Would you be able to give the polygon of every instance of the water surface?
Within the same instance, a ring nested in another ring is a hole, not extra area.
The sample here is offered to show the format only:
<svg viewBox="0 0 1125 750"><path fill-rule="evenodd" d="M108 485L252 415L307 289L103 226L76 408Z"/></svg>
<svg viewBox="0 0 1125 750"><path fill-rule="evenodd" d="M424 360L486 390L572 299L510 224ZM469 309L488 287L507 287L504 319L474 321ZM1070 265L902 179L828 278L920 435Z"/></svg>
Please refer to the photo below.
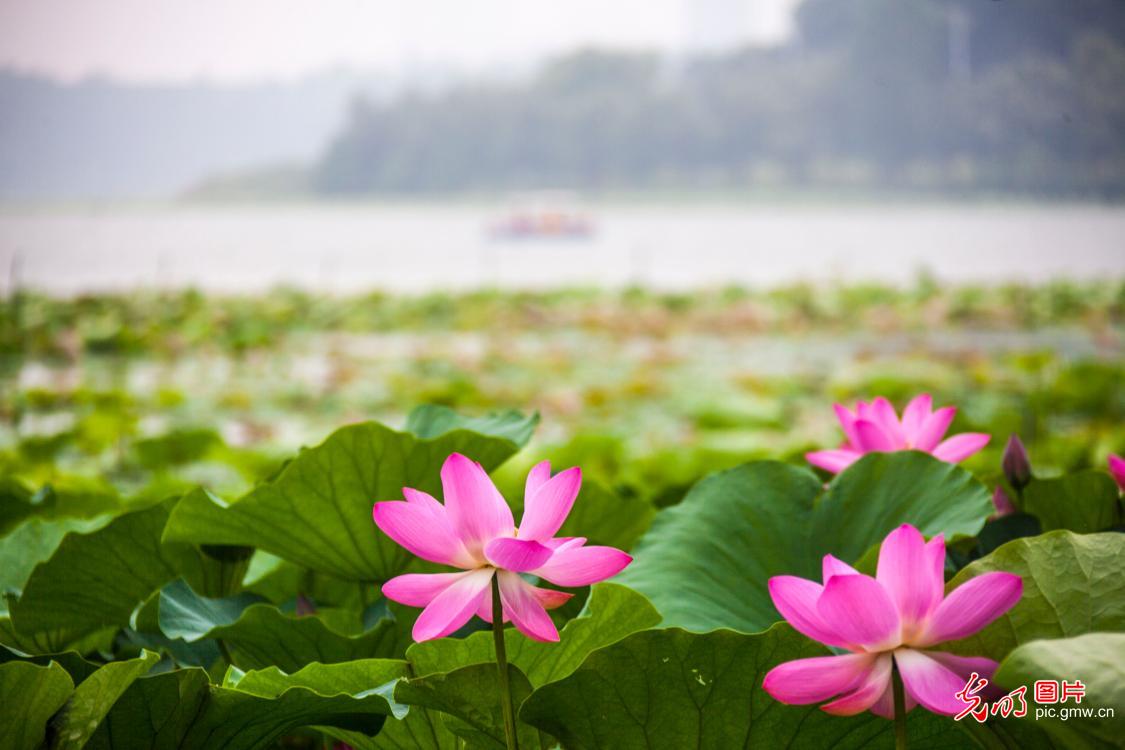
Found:
<svg viewBox="0 0 1125 750"><path fill-rule="evenodd" d="M0 270L6 290L13 282L59 294L152 287L195 287L218 291L254 291L284 283L333 293L373 288L414 292L439 289L646 285L670 290L729 284L760 286L807 280L815 282L871 280L909 284L922 268L944 281L963 282L1119 277L1125 272L1125 207L1093 205L923 206L615 205L589 211L597 231L591 240L499 240L489 237L488 226L505 213L493 205L309 204L207 207L184 205L0 210Z"/></svg>

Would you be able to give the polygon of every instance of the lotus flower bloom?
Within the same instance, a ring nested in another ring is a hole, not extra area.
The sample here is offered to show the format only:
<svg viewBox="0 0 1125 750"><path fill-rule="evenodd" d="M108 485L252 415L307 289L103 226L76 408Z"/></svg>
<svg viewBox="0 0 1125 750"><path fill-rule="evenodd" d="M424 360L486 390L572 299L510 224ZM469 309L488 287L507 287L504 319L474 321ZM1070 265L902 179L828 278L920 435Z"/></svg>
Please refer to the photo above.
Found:
<svg viewBox="0 0 1125 750"><path fill-rule="evenodd" d="M1125 493L1125 459L1115 454L1110 454L1107 461L1110 474L1112 475L1121 491Z"/></svg>
<svg viewBox="0 0 1125 750"><path fill-rule="evenodd" d="M450 454L440 471L445 505L424 492L404 487L405 501L378 502L373 507L373 520L389 537L421 559L461 569L463 573L403 574L386 582L381 590L388 599L410 606L425 608L414 625L413 637L417 642L443 637L463 626L475 614L491 624L492 618L490 587L494 575L498 578L504 621L511 621L524 634L538 641L558 641L558 632L546 610L563 605L573 594L534 586L520 575L525 572L560 586L580 587L610 578L632 562L629 555L612 547L586 546L584 537L554 537L569 513L581 486L581 470L575 467L552 476L547 460L533 467L526 478L523 519L517 530L510 508L482 467L461 454Z"/></svg>
<svg viewBox="0 0 1125 750"><path fill-rule="evenodd" d="M908 524L890 532L881 546L875 578L864 575L829 554L823 558L823 584L787 575L771 578L768 585L773 602L784 618L798 631L814 640L849 653L795 660L778 665L765 676L763 687L772 697L785 703L803 705L829 700L821 709L833 715L853 715L867 710L884 717L893 718L892 666L896 664L905 687L906 711L918 704L937 714L955 715L966 707L956 696L973 671L990 679L998 665L991 659L959 656L930 649L943 642L963 638L980 630L1012 607L1022 595L1022 581L1018 575L1001 572L986 573L964 583L947 596L943 596L944 539L939 535L927 543L919 531Z"/></svg>
<svg viewBox="0 0 1125 750"><path fill-rule="evenodd" d="M942 440L956 413L956 407L944 407L933 411L930 394L920 394L905 407L901 421L887 398L879 397L868 403L860 400L854 412L837 403L834 407L847 441L838 449L818 451L806 454L806 459L812 464L834 474L842 471L866 453L914 450L930 453L940 460L956 463L978 452L989 442L990 436L983 433L962 433Z"/></svg>

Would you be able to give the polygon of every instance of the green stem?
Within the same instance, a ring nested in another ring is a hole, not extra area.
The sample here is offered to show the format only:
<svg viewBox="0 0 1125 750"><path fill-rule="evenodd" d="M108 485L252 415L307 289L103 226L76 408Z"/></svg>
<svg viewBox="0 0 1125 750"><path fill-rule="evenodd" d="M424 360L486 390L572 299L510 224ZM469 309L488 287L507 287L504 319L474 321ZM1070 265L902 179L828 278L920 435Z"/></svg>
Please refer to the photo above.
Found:
<svg viewBox="0 0 1125 750"><path fill-rule="evenodd" d="M1008 750L1012 746L997 735L988 723L982 724L968 717L960 722L956 722L957 726L961 729L980 746L990 750Z"/></svg>
<svg viewBox="0 0 1125 750"><path fill-rule="evenodd" d="M905 695L903 683L896 662L892 667L892 679L894 703L895 743L896 750L906 750L907 744Z"/></svg>
<svg viewBox="0 0 1125 750"><path fill-rule="evenodd" d="M224 660L226 661L227 665L233 665L233 660L228 647L224 640L218 638L216 641L219 650Z"/></svg>
<svg viewBox="0 0 1125 750"><path fill-rule="evenodd" d="M493 632L500 689L500 699L504 720L507 745L508 750L518 750L514 710L509 681L508 667L504 637L503 618L503 613L498 580L498 575L494 575L491 581Z"/></svg>

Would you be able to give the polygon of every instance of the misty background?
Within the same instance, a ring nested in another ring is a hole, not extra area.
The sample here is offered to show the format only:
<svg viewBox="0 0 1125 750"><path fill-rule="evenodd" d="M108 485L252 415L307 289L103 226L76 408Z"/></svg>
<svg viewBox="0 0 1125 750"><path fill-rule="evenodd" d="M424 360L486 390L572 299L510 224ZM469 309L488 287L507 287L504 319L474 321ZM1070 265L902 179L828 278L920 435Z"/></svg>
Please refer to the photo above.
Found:
<svg viewBox="0 0 1125 750"><path fill-rule="evenodd" d="M200 198L441 194L547 188L632 192L849 191L1115 199L1125 190L1125 6L1114 0L919 0L907 3L890 0L709 0L601 10L575 6L570 26L540 2L538 26L485 3L473 24L496 32L473 43L453 41L468 19L451 16L445 4L425 3L415 19L378 4L332 3L296 18L290 4L258 6L257 24L213 40L223 12L210 2L198 5L199 45L160 51L161 33L175 37L175 3L160 16L123 1L114 26L102 15L64 19L61 3L28 4L5 1L0 22L0 197L12 200L193 197ZM336 25L319 29L315 17L336 12ZM283 46L287 32L311 49ZM590 31L591 12L605 27Z"/></svg>
<svg viewBox="0 0 1125 750"><path fill-rule="evenodd" d="M405 5L384 0L204 0L0 1L0 293L24 288L65 295L157 288L256 294L280 285L332 293L595 287L673 289L879 282L906 286L922 276L953 284L1121 279L1125 248L1125 5L1119 0L578 0L482 0L469 4L422 0Z"/></svg>

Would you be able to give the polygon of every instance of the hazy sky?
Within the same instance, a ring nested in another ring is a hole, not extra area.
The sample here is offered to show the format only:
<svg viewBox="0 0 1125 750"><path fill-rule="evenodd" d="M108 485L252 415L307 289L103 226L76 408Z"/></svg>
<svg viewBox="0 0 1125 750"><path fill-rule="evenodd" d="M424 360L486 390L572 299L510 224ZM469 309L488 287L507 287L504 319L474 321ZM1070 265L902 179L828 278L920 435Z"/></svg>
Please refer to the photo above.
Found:
<svg viewBox="0 0 1125 750"><path fill-rule="evenodd" d="M412 0L403 3L392 0L39 0L0 0L0 64L71 80L97 73L131 81L182 81L203 77L223 81L289 78L332 66L399 71L420 65L457 66L469 71L538 59L551 53L586 45L680 49L696 29L721 26L734 15L748 38L767 43L785 37L794 0Z"/></svg>

